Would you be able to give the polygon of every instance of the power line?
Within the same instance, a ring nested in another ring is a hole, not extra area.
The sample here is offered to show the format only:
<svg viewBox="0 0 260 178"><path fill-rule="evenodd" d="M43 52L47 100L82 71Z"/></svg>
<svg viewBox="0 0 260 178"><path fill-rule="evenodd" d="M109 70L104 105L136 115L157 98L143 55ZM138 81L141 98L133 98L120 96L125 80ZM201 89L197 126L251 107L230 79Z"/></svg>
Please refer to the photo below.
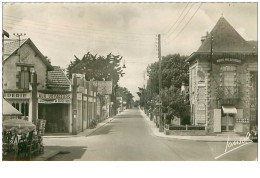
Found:
<svg viewBox="0 0 260 178"><path fill-rule="evenodd" d="M101 34L93 32L88 32L91 34L95 34L101 36L102 38L106 38L109 39L113 38L113 40L134 41L145 43L152 43L155 41L139 40L137 38L127 37L129 38L124 37L122 38L118 38L118 36L108 35ZM52 29L47 31L57 32L58 34L65 33L66 33L66 29L65 31L63 30L56 29ZM44 29L38 26L34 26L33 24L33 28L35 29L44 30L45 33L46 29L45 27ZM10 22L6 22L3 24L13 25L17 25L16 23ZM27 28L29 26L24 24L20 24L17 26L22 26ZM87 33L84 31L80 31L80 30L78 31L74 30L74 32L82 32ZM74 34L73 36L75 36Z"/></svg>
<svg viewBox="0 0 260 178"><path fill-rule="evenodd" d="M202 5L202 2L200 5L194 13L189 20L183 27L175 37L173 40L175 40L181 33L189 23L196 14Z"/></svg>
<svg viewBox="0 0 260 178"><path fill-rule="evenodd" d="M183 9L181 13L178 17L174 23L165 34L167 34L176 24L179 20L182 15L186 9L189 3L187 3L185 7Z"/></svg>
<svg viewBox="0 0 260 178"><path fill-rule="evenodd" d="M190 8L188 10L181 20L171 33L168 34L167 37L168 38L173 34L180 25L185 18L188 14L192 8L194 4L191 4Z"/></svg>
<svg viewBox="0 0 260 178"><path fill-rule="evenodd" d="M116 33L117 35L120 34L130 35L143 36L145 35L149 36L156 35L154 34L148 34L134 33L130 33L119 31L108 31L93 29L87 29L84 27L73 27L65 25L59 25L51 23L44 21L40 21L43 22L43 23L38 22L34 22L27 20L24 21L28 21L30 23L42 24L44 23L44 24L48 23L48 25L51 25L61 27L73 29L78 29L76 30L81 29L86 30L99 31L105 33ZM24 20L23 18L16 17L8 15L3 15L3 21L4 19L4 18L9 17L10 20L10 18L13 19L17 19ZM92 26L88 25L86 26L90 27Z"/></svg>
<svg viewBox="0 0 260 178"><path fill-rule="evenodd" d="M56 32L53 30L49 30L50 33L48 35L60 36L61 37L73 38L73 40L93 40L99 41L95 39L90 39L92 38L103 39L103 42L106 38L107 39L108 42L115 42L119 44L140 45L153 45L152 42L150 43L142 41L132 40L126 40L113 38L106 36L97 36L89 38L86 38L86 36L80 36L80 38L75 38L75 35L72 35L64 33L60 33L56 31ZM26 32L39 33L44 33L47 31L43 29L38 29L36 28L34 29ZM14 29L18 29L23 30L28 30L25 26L21 25L19 25L19 26ZM12 29L12 27L4 25L5 29L6 28ZM110 41L108 41L108 40L112 40Z"/></svg>

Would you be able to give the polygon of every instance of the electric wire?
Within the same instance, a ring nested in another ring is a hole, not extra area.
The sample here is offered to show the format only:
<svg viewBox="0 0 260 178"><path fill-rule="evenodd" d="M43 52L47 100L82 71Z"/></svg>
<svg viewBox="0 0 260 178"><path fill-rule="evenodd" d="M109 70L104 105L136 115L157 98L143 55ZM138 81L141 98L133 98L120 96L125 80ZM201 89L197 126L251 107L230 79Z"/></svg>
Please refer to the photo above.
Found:
<svg viewBox="0 0 260 178"><path fill-rule="evenodd" d="M177 38L182 32L189 23L193 18L196 14L202 5L202 2L194 13L189 20L183 27L175 37L173 40L173 42L176 38L177 40Z"/></svg>
<svg viewBox="0 0 260 178"><path fill-rule="evenodd" d="M165 36L166 39L170 37L177 29L183 21L187 15L188 15L194 4L191 4L190 8L188 10L181 20L175 28L174 28L172 32L168 33L169 34Z"/></svg>
<svg viewBox="0 0 260 178"><path fill-rule="evenodd" d="M181 13L178 17L174 23L165 34L169 33L169 32L177 23L182 15L188 6L189 4L188 2L185 7L183 9Z"/></svg>

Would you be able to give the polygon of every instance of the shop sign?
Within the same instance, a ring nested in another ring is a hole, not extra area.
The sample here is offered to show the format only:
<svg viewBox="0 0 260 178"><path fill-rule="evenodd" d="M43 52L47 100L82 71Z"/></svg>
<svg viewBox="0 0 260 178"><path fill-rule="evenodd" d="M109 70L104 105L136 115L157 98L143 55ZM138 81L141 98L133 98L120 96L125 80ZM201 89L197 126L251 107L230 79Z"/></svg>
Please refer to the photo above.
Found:
<svg viewBox="0 0 260 178"><path fill-rule="evenodd" d="M71 94L48 94L38 93L38 103L70 103L71 101Z"/></svg>
<svg viewBox="0 0 260 178"><path fill-rule="evenodd" d="M231 63L229 62L234 63L241 63L241 60L232 58L224 58L220 59L217 59L216 62L219 63L228 63L226 62Z"/></svg>
<svg viewBox="0 0 260 178"><path fill-rule="evenodd" d="M69 99L48 99L50 100L42 99L38 99L38 103L43 103L47 104L50 103L48 104L55 103L69 103L72 101Z"/></svg>
<svg viewBox="0 0 260 178"><path fill-rule="evenodd" d="M38 98L41 99L71 99L71 94L50 94L38 93Z"/></svg>
<svg viewBox="0 0 260 178"><path fill-rule="evenodd" d="M5 99L19 99L17 98L22 99L26 99L30 98L30 93L5 93L4 96Z"/></svg>

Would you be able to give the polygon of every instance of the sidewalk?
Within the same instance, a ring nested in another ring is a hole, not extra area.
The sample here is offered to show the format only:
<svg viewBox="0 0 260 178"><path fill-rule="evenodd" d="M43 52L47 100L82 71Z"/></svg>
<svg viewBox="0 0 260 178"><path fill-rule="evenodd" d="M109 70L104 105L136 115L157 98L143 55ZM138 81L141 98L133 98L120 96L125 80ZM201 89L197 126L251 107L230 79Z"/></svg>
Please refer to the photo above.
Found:
<svg viewBox="0 0 260 178"><path fill-rule="evenodd" d="M121 114L119 114L115 116L107 119L99 123L98 123L96 127L92 129L86 129L82 132L76 135L64 134L59 134L43 136L43 139L61 138L86 137L93 133L97 130L113 120L117 116ZM52 148L48 146L45 146L44 149L44 153L32 158L31 161L46 161L54 157L62 152L64 150L56 149Z"/></svg>
<svg viewBox="0 0 260 178"><path fill-rule="evenodd" d="M92 129L86 129L82 132L81 132L76 135L72 135L68 133L69 134L60 134L46 135L42 137L44 138L61 138L76 137L80 137L85 136L85 137L91 134L97 130L98 129L110 122L114 119L114 117L118 116L116 114L116 116L109 118L106 119L99 123L98 123L96 127Z"/></svg>
<svg viewBox="0 0 260 178"><path fill-rule="evenodd" d="M251 142L251 140L250 140L245 137L240 137L242 136L237 137L231 136L228 138L228 136L188 136L170 135L165 135L164 132L159 132L159 128L157 128L154 122L150 120L148 116L144 113L144 111L140 109L141 114L147 122L152 131L153 134L158 137L171 139L188 140L193 141L210 142L225 142L230 141L228 142L240 141Z"/></svg>
<svg viewBox="0 0 260 178"><path fill-rule="evenodd" d="M32 158L30 161L47 161L51 158L55 156L61 152L61 150L59 150L49 149L45 147L44 149L44 153Z"/></svg>

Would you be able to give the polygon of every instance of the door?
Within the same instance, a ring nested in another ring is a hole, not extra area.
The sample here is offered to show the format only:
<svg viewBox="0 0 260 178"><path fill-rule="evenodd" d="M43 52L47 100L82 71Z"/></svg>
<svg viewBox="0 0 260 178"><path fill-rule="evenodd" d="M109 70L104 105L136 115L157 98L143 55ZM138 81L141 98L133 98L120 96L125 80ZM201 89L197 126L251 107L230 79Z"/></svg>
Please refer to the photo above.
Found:
<svg viewBox="0 0 260 178"><path fill-rule="evenodd" d="M222 116L221 125L221 130L225 132L226 131L233 131L234 129L234 117L232 115L226 114L223 118Z"/></svg>

